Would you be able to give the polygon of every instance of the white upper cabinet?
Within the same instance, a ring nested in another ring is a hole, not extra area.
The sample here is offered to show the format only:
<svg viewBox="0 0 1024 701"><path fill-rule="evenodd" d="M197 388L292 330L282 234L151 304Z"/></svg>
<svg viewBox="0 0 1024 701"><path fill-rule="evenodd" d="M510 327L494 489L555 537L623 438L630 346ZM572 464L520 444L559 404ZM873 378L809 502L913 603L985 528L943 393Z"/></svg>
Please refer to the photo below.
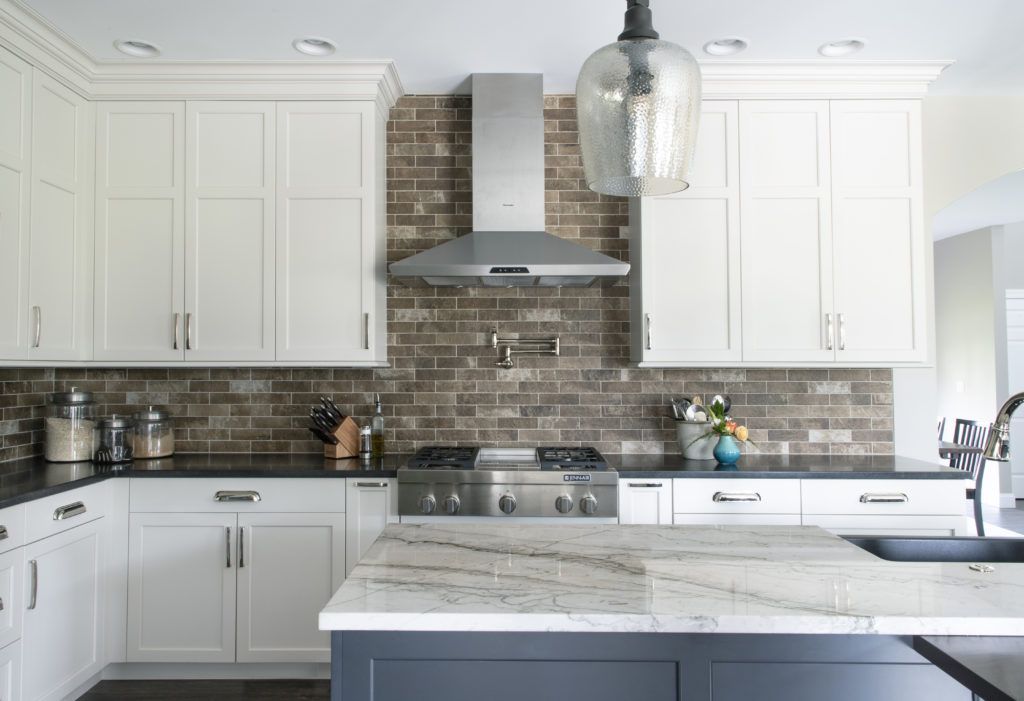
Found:
<svg viewBox="0 0 1024 701"><path fill-rule="evenodd" d="M829 151L829 109L827 101L747 101L740 103L742 256L743 356L744 361L807 362L834 360L835 319L833 310Z"/></svg>
<svg viewBox="0 0 1024 701"><path fill-rule="evenodd" d="M275 277L275 103L227 102L189 102L186 109L185 256L185 292L184 319L185 359L196 361L274 361Z"/></svg>
<svg viewBox="0 0 1024 701"><path fill-rule="evenodd" d="M831 102L833 231L836 328L836 357L839 362L896 361L899 362L926 360L925 241L923 222L920 119L920 103L916 101L886 100L853 100Z"/></svg>
<svg viewBox="0 0 1024 701"><path fill-rule="evenodd" d="M29 184L31 160L31 106L32 72L31 66L0 48L0 155L0 359L24 359L28 357L29 335L28 323L29 247Z"/></svg>
<svg viewBox="0 0 1024 701"><path fill-rule="evenodd" d="M690 188L668 196L643 198L631 202L631 225L636 233L631 239L631 302L633 309L632 360L657 365L741 360L740 267L738 110L736 101L707 101L703 107Z"/></svg>
<svg viewBox="0 0 1024 701"><path fill-rule="evenodd" d="M95 359L106 361L179 361L184 359L184 169L185 107L183 102L100 102L97 115L96 214L96 236Z"/></svg>
<svg viewBox="0 0 1024 701"><path fill-rule="evenodd" d="M80 96L36 70L33 83L31 209L29 245L29 303L30 309L29 358L33 360L78 360L91 358L93 267L92 183L93 179L93 106Z"/></svg>
<svg viewBox="0 0 1024 701"><path fill-rule="evenodd" d="M291 102L278 104L277 223L277 361L365 362L385 359L383 279L382 157L383 121L377 117L375 107L368 103Z"/></svg>

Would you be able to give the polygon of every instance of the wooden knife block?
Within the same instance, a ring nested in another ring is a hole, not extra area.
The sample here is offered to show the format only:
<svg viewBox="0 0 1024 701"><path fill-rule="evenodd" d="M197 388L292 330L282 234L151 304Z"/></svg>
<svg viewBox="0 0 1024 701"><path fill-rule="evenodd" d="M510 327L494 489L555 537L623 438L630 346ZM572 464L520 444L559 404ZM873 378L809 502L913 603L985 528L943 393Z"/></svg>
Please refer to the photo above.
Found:
<svg viewBox="0 0 1024 701"><path fill-rule="evenodd" d="M359 453L359 425L350 417L344 417L340 424L330 433L340 440L337 445L324 444L324 454L326 458L337 459L356 457Z"/></svg>

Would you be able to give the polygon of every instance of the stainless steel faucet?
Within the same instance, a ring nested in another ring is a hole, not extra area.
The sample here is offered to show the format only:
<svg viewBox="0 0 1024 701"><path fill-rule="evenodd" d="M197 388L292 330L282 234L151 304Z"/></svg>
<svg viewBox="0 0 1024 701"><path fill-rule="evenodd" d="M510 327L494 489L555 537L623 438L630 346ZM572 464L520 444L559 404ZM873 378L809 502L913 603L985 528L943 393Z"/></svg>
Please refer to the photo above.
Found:
<svg viewBox="0 0 1024 701"><path fill-rule="evenodd" d="M1008 462L1010 455L1010 443L1009 439L1010 429L1010 420L1013 414L1021 404L1024 404L1024 392L1019 392L1008 399L999 411L995 421L991 426L989 435L983 455L986 460L1002 462Z"/></svg>

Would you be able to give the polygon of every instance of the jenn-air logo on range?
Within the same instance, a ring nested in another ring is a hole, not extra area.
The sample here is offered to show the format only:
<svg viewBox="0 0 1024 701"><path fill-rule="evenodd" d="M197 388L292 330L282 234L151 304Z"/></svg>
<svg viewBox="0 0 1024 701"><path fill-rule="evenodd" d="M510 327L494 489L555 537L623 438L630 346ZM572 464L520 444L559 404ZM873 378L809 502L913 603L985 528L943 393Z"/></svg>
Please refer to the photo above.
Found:
<svg viewBox="0 0 1024 701"><path fill-rule="evenodd" d="M591 474L563 474L563 481L568 482L591 482Z"/></svg>

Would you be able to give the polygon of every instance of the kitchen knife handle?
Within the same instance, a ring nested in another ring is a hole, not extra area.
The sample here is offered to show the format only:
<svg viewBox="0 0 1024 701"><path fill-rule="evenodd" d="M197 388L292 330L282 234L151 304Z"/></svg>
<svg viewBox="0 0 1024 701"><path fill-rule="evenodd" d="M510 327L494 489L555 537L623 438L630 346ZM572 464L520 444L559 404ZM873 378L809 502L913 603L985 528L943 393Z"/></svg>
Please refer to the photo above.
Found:
<svg viewBox="0 0 1024 701"><path fill-rule="evenodd" d="M364 348L369 350L370 346L370 313L364 313Z"/></svg>
<svg viewBox="0 0 1024 701"><path fill-rule="evenodd" d="M185 314L185 350L192 350L191 337L191 320L192 316L191 312Z"/></svg>
<svg viewBox="0 0 1024 701"><path fill-rule="evenodd" d="M834 336L833 315L830 313L826 313L826 350L830 351L834 349Z"/></svg>
<svg viewBox="0 0 1024 701"><path fill-rule="evenodd" d="M645 314L646 332L646 350L653 350L652 339L652 314Z"/></svg>
<svg viewBox="0 0 1024 701"><path fill-rule="evenodd" d="M34 306L33 309L35 321L33 347L35 348L39 348L41 343L41 336L42 314L40 306Z"/></svg>
<svg viewBox="0 0 1024 701"><path fill-rule="evenodd" d="M175 312L173 315L173 350L179 350L179 333L180 317L180 313Z"/></svg>

